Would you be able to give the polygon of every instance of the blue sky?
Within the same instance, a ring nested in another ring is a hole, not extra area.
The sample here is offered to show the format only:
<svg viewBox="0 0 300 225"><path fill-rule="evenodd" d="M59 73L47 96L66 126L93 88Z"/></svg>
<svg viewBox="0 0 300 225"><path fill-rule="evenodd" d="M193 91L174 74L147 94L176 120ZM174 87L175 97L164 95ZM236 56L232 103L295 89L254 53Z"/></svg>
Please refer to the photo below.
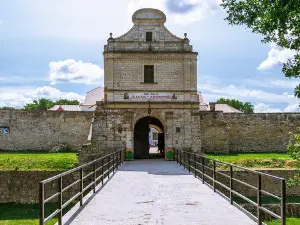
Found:
<svg viewBox="0 0 300 225"><path fill-rule="evenodd" d="M299 79L286 79L281 71L282 63L293 56L293 52L286 49L282 49L272 44L262 44L260 36L241 26L231 26L224 21L225 13L219 6L220 0L112 0L108 1L100 0L47 0L43 1L33 0L20 1L16 0L0 0L0 106L7 106L21 107L35 99L45 97L55 100L61 97L83 100L85 93L90 90L103 84L103 60L102 51L110 32L116 37L128 31L132 27L131 17L134 11L143 7L157 8L165 12L167 16L167 28L181 38L186 31L195 51L199 51L198 62L198 88L203 95L206 102L214 101L221 97L235 98L244 101L250 101L255 107L256 112L299 111L299 99L293 98L293 89L299 83Z"/></svg>

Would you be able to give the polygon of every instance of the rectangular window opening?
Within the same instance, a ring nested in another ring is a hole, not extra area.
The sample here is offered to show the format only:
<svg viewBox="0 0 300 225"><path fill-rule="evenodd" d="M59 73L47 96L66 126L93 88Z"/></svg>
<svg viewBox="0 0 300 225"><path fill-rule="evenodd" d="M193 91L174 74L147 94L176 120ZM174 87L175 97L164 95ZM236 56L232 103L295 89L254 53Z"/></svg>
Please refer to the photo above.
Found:
<svg viewBox="0 0 300 225"><path fill-rule="evenodd" d="M0 127L0 136L5 135L9 135L10 133L10 127Z"/></svg>
<svg viewBox="0 0 300 225"><path fill-rule="evenodd" d="M147 41L151 42L152 40L152 32L146 32L146 41Z"/></svg>
<svg viewBox="0 0 300 225"><path fill-rule="evenodd" d="M154 65L145 65L144 68L144 83L154 83Z"/></svg>

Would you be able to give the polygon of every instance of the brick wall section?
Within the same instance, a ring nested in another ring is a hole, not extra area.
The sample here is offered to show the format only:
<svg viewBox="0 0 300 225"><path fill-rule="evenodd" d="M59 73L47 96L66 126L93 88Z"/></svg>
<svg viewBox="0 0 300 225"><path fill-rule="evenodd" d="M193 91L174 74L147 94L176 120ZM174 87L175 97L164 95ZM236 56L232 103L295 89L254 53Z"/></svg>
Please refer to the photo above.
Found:
<svg viewBox="0 0 300 225"><path fill-rule="evenodd" d="M90 126L93 116L93 112L73 112L33 111L11 110L0 110L0 126L6 126L10 127L10 134L0 136L0 150L43 150L47 151L58 144L67 143L69 148L75 150L77 149L87 142Z"/></svg>
<svg viewBox="0 0 300 225"><path fill-rule="evenodd" d="M289 132L296 131L297 127L300 127L300 113L266 113L244 114L224 114L221 112L201 112L200 115L201 119L200 122L202 142L202 151L207 152L221 153L238 152L285 152L289 138Z"/></svg>

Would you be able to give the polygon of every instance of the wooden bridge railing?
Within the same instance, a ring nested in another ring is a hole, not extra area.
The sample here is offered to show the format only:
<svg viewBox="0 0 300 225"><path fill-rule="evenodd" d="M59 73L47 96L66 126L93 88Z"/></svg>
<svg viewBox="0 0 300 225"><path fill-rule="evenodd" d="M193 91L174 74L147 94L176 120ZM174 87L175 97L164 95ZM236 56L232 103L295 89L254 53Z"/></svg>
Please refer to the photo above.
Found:
<svg viewBox="0 0 300 225"><path fill-rule="evenodd" d="M216 191L224 197L229 200L231 204L237 207L257 222L258 225L262 225L262 213L265 213L281 221L281 225L286 225L286 182L284 178L279 177L253 170L206 157L202 155L180 150L175 150L175 161L191 172L193 172L195 176L199 178L216 192ZM264 207L262 203L262 195L269 196L280 201L281 212L278 214ZM274 182L280 182L280 197L268 190L263 190L262 185L263 179L266 177ZM249 183L241 180L235 175L235 171L245 171L255 176L257 184L255 185ZM238 197L249 203L257 208L257 213L254 215L247 211L236 202L234 200L234 196ZM250 198L237 191L235 187L236 183L256 192L256 201L251 200ZM218 187L221 187L229 193L229 197L222 193ZM218 169L219 166L228 167L227 171L223 169ZM221 177L226 180L229 185L224 184L227 182L221 182L220 176Z"/></svg>
<svg viewBox="0 0 300 225"><path fill-rule="evenodd" d="M83 204L83 198L85 193L92 189L95 194L97 184L103 183L105 178L110 176L110 174L115 172L119 166L119 165L123 163L125 158L123 149L122 151L117 151L70 170L62 173L40 182L39 192L40 198L39 200L40 204L40 225L44 225L48 221L56 216L57 216L58 220L58 225L62 225L63 210L71 204L74 204L74 202L79 201L81 207ZM55 211L45 218L45 204L53 201L57 202L57 206ZM50 196L45 196L45 185L57 186L55 193ZM72 175L73 177L77 177L75 181L67 186L63 186L64 178L68 175ZM69 196L64 194L65 192L70 191L70 189L75 187L78 191L71 197L66 199L65 198ZM53 183L56 182L56 185Z"/></svg>

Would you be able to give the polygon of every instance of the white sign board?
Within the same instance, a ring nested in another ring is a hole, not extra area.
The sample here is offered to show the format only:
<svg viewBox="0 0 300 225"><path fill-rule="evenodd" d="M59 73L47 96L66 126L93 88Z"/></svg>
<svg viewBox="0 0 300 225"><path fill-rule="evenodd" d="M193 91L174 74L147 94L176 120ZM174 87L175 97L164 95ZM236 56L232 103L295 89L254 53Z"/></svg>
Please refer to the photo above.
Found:
<svg viewBox="0 0 300 225"><path fill-rule="evenodd" d="M144 93L125 93L124 95L124 99L127 99L135 101L138 100L159 100L176 100L177 98L176 94L174 93L154 93L146 92Z"/></svg>

